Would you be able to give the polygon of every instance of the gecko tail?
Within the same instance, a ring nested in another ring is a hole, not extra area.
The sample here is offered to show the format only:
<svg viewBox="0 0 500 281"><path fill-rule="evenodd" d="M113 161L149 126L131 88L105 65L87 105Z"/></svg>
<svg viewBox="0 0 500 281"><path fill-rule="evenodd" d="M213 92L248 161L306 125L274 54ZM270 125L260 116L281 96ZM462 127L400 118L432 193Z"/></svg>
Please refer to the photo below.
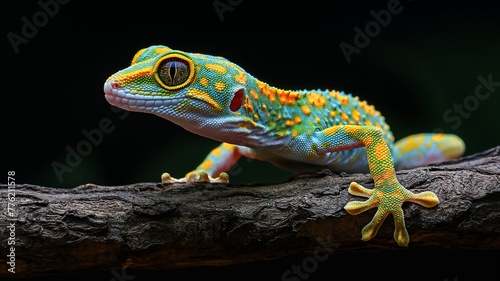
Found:
<svg viewBox="0 0 500 281"><path fill-rule="evenodd" d="M424 166L433 163L445 161L460 157L465 152L465 145L462 139L453 134L443 134L423 133L408 136L396 142L393 147L392 152L394 160L395 169L410 169L415 167Z"/></svg>

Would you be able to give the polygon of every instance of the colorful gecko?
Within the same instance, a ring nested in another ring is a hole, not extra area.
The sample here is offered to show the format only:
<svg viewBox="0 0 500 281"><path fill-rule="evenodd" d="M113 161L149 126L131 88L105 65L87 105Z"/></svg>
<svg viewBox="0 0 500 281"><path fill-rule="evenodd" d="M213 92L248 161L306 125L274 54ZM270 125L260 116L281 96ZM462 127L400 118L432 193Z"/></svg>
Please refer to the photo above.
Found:
<svg viewBox="0 0 500 281"><path fill-rule="evenodd" d="M126 110L151 113L171 121L194 133L222 142L220 146L214 149L198 167L181 179L174 179L167 172L161 176L164 183L187 182L228 182L227 170L242 156L268 161L277 166L297 173L327 168L336 172L370 172L374 181L374 189L367 189L354 182L348 187L351 194L370 198L363 202L349 202L345 207L348 213L355 215L375 207L379 207L373 219L362 231L362 239L366 241L374 237L388 214L393 214L395 225L394 237L398 245L406 246L409 242L401 206L403 202L410 201L431 208L440 202L433 192L414 194L403 187L396 178L395 169L409 168L459 157L466 150L463 141L455 135L439 134L423 134L413 135L394 143L394 138L383 116L371 105L350 94L333 90L306 90L290 91L273 87L255 78L235 64L222 57L177 51L164 46L152 46L136 52L131 66L112 75L104 84L105 97L110 104Z"/></svg>

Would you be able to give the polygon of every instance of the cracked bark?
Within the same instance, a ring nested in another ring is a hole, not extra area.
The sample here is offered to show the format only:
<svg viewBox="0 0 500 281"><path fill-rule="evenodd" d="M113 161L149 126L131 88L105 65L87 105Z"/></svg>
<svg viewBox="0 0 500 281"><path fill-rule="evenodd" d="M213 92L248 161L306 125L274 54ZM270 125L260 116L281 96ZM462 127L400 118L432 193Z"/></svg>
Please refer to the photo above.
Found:
<svg viewBox="0 0 500 281"><path fill-rule="evenodd" d="M392 251L398 248L392 238L393 222L391 218L387 219L376 238L368 242L360 242L361 228L371 220L374 210L355 216L349 215L343 208L348 201L365 199L352 197L347 191L350 182L355 181L370 189L374 185L369 174L336 175L326 170L315 173L299 175L282 184L178 184L166 187L156 183L140 183L124 186L107 187L88 184L70 189L59 189L26 184L17 186L15 192L15 235L16 275L12 275L5 269L0 271L0 277L27 277L128 267L143 269L160 269L207 265L222 265L279 258L290 254L311 252L320 244L329 251L347 252L356 251ZM478 154L451 161L411 170L397 171L399 182L414 192L430 190L437 194L442 203L430 209L406 203L404 209L411 248L500 250L500 146ZM8 194L7 185L1 185L0 233L2 238L0 262L4 268L7 264L9 225L7 213Z"/></svg>

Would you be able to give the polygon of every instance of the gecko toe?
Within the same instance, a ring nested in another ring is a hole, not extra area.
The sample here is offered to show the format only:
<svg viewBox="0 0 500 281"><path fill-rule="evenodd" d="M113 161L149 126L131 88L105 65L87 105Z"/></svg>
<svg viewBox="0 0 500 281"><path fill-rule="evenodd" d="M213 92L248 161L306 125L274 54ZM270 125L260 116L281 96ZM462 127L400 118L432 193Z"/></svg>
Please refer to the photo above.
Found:
<svg viewBox="0 0 500 281"><path fill-rule="evenodd" d="M163 173L161 177L161 179L162 183L167 185L175 183L182 182L178 179L174 179L176 178L171 177L169 173Z"/></svg>
<svg viewBox="0 0 500 281"><path fill-rule="evenodd" d="M368 189L355 182L352 182L349 187L348 192L353 195L362 197L366 197L368 198L372 196L373 190Z"/></svg>
<svg viewBox="0 0 500 281"><path fill-rule="evenodd" d="M406 229L402 210L398 211L400 212L393 212L395 227L394 235L394 239L400 247L404 247L408 246L409 242L409 235Z"/></svg>
<svg viewBox="0 0 500 281"><path fill-rule="evenodd" d="M223 172L216 178L212 178L211 181L211 182L216 183L228 183L229 181L229 175L227 173Z"/></svg>
<svg viewBox="0 0 500 281"><path fill-rule="evenodd" d="M414 194L410 192L409 198L406 200L411 202L416 203L425 207L430 208L435 206L439 204L439 200L435 193L428 191L420 193Z"/></svg>
<svg viewBox="0 0 500 281"><path fill-rule="evenodd" d="M347 204L344 208L348 213L352 215L356 215L364 212L377 206L378 202L379 201L375 198L373 197L363 202L359 201L352 201Z"/></svg>
<svg viewBox="0 0 500 281"><path fill-rule="evenodd" d="M383 209L379 208L377 212L374 216L370 223L365 226L362 230L362 240L365 241L371 240L374 236L375 237L378 231L385 219L389 213L389 212Z"/></svg>

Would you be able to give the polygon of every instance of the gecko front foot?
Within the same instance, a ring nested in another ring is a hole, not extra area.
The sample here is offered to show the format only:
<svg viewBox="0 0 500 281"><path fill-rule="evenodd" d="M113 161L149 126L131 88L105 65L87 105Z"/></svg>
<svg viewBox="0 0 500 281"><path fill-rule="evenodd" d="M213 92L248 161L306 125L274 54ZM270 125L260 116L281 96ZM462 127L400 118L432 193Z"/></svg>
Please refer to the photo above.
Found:
<svg viewBox="0 0 500 281"><path fill-rule="evenodd" d="M215 183L228 183L229 177L227 173L223 172L218 177L214 178L208 175L207 171L196 170L189 173L183 178L178 179L171 177L169 173L162 173L161 179L163 184L184 183L206 182Z"/></svg>
<svg viewBox="0 0 500 281"><path fill-rule="evenodd" d="M367 189L353 181L349 188L349 193L353 195L370 198L366 201L362 202L356 201L350 202L344 207L349 214L356 215L375 207L378 207L378 210L370 223L363 228L362 233L362 240L367 241L376 236L377 232L387 216L391 213L394 217L395 227L394 238L399 246L407 246L409 242L409 237L405 225L403 212L401 206L406 201L414 202L429 208L437 205L439 201L436 195L432 192L426 192L415 194L409 191L400 184L396 182L389 186L380 188Z"/></svg>

